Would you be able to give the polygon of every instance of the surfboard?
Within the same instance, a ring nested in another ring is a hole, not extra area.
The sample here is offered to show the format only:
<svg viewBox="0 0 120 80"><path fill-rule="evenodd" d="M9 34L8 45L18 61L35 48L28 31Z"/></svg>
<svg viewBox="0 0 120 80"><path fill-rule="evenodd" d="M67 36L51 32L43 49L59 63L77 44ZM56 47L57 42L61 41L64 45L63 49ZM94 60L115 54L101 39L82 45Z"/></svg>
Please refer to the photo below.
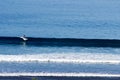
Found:
<svg viewBox="0 0 120 80"><path fill-rule="evenodd" d="M19 37L21 38L25 41L27 41L29 39L25 37Z"/></svg>

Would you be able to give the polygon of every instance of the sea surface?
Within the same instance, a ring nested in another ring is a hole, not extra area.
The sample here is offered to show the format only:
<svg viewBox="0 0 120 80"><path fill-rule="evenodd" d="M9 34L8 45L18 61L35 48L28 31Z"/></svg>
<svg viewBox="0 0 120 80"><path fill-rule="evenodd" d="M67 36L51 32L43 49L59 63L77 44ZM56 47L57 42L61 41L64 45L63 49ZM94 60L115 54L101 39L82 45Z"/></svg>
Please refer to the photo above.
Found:
<svg viewBox="0 0 120 80"><path fill-rule="evenodd" d="M0 36L19 37L26 35L27 37L60 38L74 38L97 39L120 39L120 0L0 0ZM0 80L18 80L19 76L35 76L41 80L97 80L95 79L102 80L119 80L120 76L120 48L104 47L95 47L65 46L61 46L63 47L57 46L30 46L24 43L18 44L4 44L0 43L0 76ZM20 80L27 80L25 79L32 80L38 80L31 77L20 77ZM8 76L16 76L14 78ZM39 78L39 76L43 76L41 77ZM48 77L53 76L55 77Z"/></svg>

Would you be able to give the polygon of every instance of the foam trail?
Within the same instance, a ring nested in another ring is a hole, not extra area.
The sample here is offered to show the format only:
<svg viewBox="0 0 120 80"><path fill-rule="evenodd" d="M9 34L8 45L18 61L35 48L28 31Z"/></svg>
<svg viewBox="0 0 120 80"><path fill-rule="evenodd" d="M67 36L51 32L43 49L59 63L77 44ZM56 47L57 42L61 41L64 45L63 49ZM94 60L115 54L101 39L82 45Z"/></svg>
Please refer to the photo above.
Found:
<svg viewBox="0 0 120 80"><path fill-rule="evenodd" d="M95 54L91 53L93 54L87 53L83 53L77 54L71 53L67 54L63 53L58 53L54 54L50 53L52 54L35 54L27 55L29 54L25 55L0 55L0 62L4 61L9 62L36 62L34 61L41 62L52 62L63 63L61 62L68 63L103 63L107 64L105 63L109 64L107 63L112 64L120 64L120 55L118 54L115 55L111 54Z"/></svg>
<svg viewBox="0 0 120 80"><path fill-rule="evenodd" d="M68 77L120 77L120 74L109 74L95 73L45 73L42 72L38 73L0 73L0 76L52 76L63 77L61 76Z"/></svg>

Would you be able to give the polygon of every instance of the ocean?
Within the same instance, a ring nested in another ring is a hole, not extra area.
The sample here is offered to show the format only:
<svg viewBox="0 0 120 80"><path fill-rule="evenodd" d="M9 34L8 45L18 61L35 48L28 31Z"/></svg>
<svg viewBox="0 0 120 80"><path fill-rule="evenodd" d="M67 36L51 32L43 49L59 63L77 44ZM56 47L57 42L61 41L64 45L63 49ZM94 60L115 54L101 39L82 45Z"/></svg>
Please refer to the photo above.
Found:
<svg viewBox="0 0 120 80"><path fill-rule="evenodd" d="M33 0L2 0L0 2L0 36L5 37L20 37L26 34L26 37L39 38L69 38L78 39L82 38L83 39L108 39L112 40L115 39L120 40L120 9L120 0ZM20 44L5 44L0 41L0 80L120 80L120 47L99 47L69 46L49 46L51 45L45 46L40 46L30 45L25 42L21 42Z"/></svg>

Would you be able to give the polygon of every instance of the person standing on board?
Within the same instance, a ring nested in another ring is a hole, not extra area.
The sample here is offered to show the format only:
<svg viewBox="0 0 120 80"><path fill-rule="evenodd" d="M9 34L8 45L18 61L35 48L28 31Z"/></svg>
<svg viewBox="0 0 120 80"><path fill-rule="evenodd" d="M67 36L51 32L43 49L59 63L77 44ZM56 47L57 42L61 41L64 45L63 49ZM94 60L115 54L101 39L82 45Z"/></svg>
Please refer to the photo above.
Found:
<svg viewBox="0 0 120 80"><path fill-rule="evenodd" d="M23 35L23 36L19 38L21 38L25 41L27 41L29 39L25 37L27 36Z"/></svg>

